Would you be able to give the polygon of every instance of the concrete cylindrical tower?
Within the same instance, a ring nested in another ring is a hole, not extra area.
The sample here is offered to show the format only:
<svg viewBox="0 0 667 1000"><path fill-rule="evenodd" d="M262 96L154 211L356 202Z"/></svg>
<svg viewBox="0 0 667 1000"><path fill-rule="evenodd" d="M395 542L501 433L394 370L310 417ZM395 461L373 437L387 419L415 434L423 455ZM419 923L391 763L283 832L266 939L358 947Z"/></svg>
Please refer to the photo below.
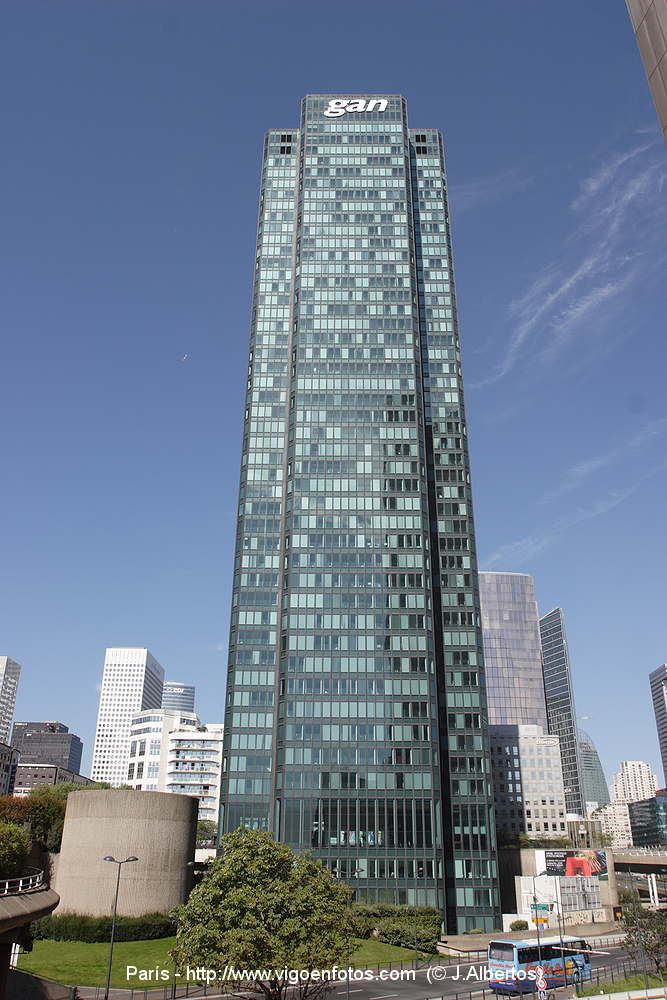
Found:
<svg viewBox="0 0 667 1000"><path fill-rule="evenodd" d="M103 860L107 855L121 860L134 855L139 860L122 866L118 904L118 915L137 916L153 912L165 913L185 900L193 879L187 863L194 859L198 805L197 798L183 795L115 789L74 792L68 796L61 850L55 878L55 887L61 898L57 913L71 912L104 917L112 912L118 866Z"/></svg>

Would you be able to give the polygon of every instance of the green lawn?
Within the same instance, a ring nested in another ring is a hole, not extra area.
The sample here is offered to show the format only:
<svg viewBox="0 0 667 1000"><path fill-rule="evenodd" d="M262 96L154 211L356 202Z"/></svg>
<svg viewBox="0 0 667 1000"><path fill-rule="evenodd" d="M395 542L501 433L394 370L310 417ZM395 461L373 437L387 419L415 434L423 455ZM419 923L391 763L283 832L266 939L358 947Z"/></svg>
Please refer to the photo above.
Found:
<svg viewBox="0 0 667 1000"><path fill-rule="evenodd" d="M644 989L645 985L643 974L639 974L615 981L594 986L590 985L585 988L580 988L579 993L580 996L589 996L598 995L601 993L612 993L630 991L636 991ZM659 976L652 975L648 975L649 987L663 987L663 983Z"/></svg>
<svg viewBox="0 0 667 1000"><path fill-rule="evenodd" d="M68 985L100 986L105 984L108 958L108 945L104 943L59 942L39 940L34 943L33 952L20 954L19 968ZM143 988L148 985L161 986L166 981L155 978L151 981L127 976L127 966L135 965L138 969L151 970L170 970L168 952L174 943L174 937L155 940L117 943L114 948L114 958L111 982L113 986ZM413 951L381 943L375 940L356 940L358 945L352 956L352 964L361 967L380 964L386 966L412 960Z"/></svg>

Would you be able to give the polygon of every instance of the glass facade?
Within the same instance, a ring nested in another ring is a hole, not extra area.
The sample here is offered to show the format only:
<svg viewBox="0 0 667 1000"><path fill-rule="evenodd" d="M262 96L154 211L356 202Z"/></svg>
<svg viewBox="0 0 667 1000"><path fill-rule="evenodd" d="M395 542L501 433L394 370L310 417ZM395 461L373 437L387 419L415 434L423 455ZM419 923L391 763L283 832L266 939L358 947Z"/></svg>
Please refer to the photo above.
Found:
<svg viewBox="0 0 667 1000"><path fill-rule="evenodd" d="M539 623L548 727L549 732L559 737L567 812L585 815L576 722L576 713L567 642L562 609L557 608L541 618Z"/></svg>
<svg viewBox="0 0 667 1000"><path fill-rule="evenodd" d="M409 130L406 105L401 96L312 95L303 100L299 129L269 131L264 146L230 640L221 815L222 832L242 826L269 828L296 849L309 849L340 877L352 880L359 900L436 905L449 931L497 927L499 916L486 706L463 390L457 327L442 137L436 129Z"/></svg>
<svg viewBox="0 0 667 1000"><path fill-rule="evenodd" d="M589 811L588 803L595 803L598 807L608 804L610 800L607 782L604 773L596 747L591 737L580 728L578 734L582 779L582 787L585 809Z"/></svg>
<svg viewBox="0 0 667 1000"><path fill-rule="evenodd" d="M629 803L628 807L632 834L632 842L634 846L645 847L667 844L667 790L659 790L654 797L644 800Z"/></svg>
<svg viewBox="0 0 667 1000"><path fill-rule="evenodd" d="M659 745L663 770L663 777L667 782L667 664L663 664L656 670L650 673L649 679Z"/></svg>
<svg viewBox="0 0 667 1000"><path fill-rule="evenodd" d="M479 579L485 663L486 667L489 723L493 725L539 725L547 732L547 718L542 668L538 610L535 598L533 578L527 574L498 572L480 572Z"/></svg>

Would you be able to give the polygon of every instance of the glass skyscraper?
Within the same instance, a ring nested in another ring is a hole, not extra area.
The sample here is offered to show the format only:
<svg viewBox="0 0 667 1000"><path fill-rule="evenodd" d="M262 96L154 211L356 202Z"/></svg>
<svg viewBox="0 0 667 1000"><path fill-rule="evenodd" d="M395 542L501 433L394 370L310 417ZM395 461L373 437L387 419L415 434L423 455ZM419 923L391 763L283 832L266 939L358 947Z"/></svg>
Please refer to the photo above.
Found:
<svg viewBox="0 0 667 1000"><path fill-rule="evenodd" d="M489 723L493 725L539 725L547 733L547 719L542 667L538 609L535 598L533 577L528 574L505 572L480 572L479 578L485 663L486 667Z"/></svg>
<svg viewBox="0 0 667 1000"><path fill-rule="evenodd" d="M406 101L398 95L310 95L303 100L299 129L270 130L264 142L231 624L221 814L222 832L241 826L267 828L296 849L311 849L335 874L354 883L357 900L437 905L450 932L498 926L499 912L484 676L461 364L458 339L442 136L435 129L408 129Z"/></svg>
<svg viewBox="0 0 667 1000"><path fill-rule="evenodd" d="M663 664L649 675L649 679L653 704L664 778L667 782L667 664Z"/></svg>
<svg viewBox="0 0 667 1000"><path fill-rule="evenodd" d="M556 608L541 618L539 622L548 727L550 733L559 736L567 812L585 815L575 706L568 649L562 609Z"/></svg>
<svg viewBox="0 0 667 1000"><path fill-rule="evenodd" d="M598 753L592 738L583 730L579 728L578 737L582 778L582 790L586 812L590 812L588 803L596 803L598 807L608 804L610 799L607 783Z"/></svg>

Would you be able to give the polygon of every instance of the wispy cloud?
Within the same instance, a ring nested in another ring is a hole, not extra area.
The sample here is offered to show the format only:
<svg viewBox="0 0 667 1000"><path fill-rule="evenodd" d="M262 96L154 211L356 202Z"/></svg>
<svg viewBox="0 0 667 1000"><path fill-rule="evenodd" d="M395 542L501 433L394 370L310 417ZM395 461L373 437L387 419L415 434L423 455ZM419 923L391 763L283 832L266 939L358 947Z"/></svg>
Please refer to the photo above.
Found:
<svg viewBox="0 0 667 1000"><path fill-rule="evenodd" d="M642 153L650 149L655 143L648 143L620 153L615 154L594 173L582 181L579 195L571 204L572 209L577 210L609 184L622 166Z"/></svg>
<svg viewBox="0 0 667 1000"><path fill-rule="evenodd" d="M539 502L546 503L562 496L578 487L597 473L610 466L624 459L644 446L667 434L667 417L662 417L648 422L634 435L615 447L599 454L577 462L566 471L560 484L545 494Z"/></svg>
<svg viewBox="0 0 667 1000"><path fill-rule="evenodd" d="M501 172L450 186L449 193L449 199L453 213L458 216L466 212L500 200L527 188L533 182L533 177L524 170L518 167L513 167Z"/></svg>
<svg viewBox="0 0 667 1000"><path fill-rule="evenodd" d="M507 571L526 563L560 539L567 531L586 521L605 515L621 504L640 489L646 481L667 468L667 459L654 466L623 490L612 489L588 506L576 508L571 514L558 518L543 532L529 535L499 547L482 561L482 568L489 569L500 566Z"/></svg>
<svg viewBox="0 0 667 1000"><path fill-rule="evenodd" d="M667 205L660 194L667 177L667 167L662 156L655 155L655 143L648 143L612 155L600 167L581 182L579 193L569 207L573 224L557 258L545 264L533 277L525 291L508 305L505 325L509 331L503 352L495 368L487 377L476 383L476 387L490 385L504 378L522 362L547 363L555 359L575 334L591 337L605 328L605 324L624 304L641 279L667 262Z"/></svg>

